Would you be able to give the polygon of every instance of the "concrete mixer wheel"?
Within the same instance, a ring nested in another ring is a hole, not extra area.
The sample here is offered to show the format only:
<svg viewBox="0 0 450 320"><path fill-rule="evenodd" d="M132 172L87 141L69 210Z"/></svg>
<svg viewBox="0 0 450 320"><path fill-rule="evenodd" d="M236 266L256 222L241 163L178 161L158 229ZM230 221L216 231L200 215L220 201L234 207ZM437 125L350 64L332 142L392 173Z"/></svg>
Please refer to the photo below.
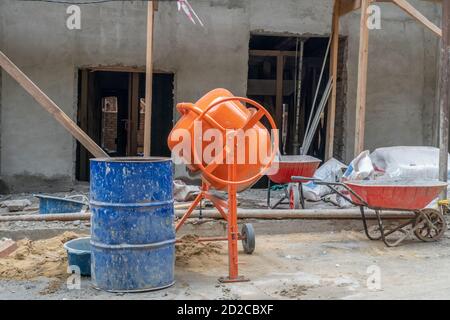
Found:
<svg viewBox="0 0 450 320"><path fill-rule="evenodd" d="M255 233L252 224L247 223L242 226L241 232L243 249L246 254L251 254L254 252L255 248Z"/></svg>

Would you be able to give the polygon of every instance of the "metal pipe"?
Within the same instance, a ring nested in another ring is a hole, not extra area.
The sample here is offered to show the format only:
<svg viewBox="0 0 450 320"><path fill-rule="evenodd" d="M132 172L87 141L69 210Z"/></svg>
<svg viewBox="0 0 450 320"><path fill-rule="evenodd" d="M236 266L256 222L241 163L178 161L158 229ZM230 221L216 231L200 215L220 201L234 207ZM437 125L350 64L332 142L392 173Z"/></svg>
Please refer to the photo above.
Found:
<svg viewBox="0 0 450 320"><path fill-rule="evenodd" d="M90 220L91 214L89 213L73 213L69 214L43 214L21 215L13 215L9 216L5 215L0 216L0 222L24 221L67 221L86 220Z"/></svg>
<svg viewBox="0 0 450 320"><path fill-rule="evenodd" d="M302 154L306 155L308 152L315 135L321 116L321 115L324 111L327 102L331 93L332 85L333 81L334 81L333 77L330 77L322 97L318 108L308 132L306 137L305 144L301 147Z"/></svg>
<svg viewBox="0 0 450 320"><path fill-rule="evenodd" d="M294 219L317 220L361 220L361 214L359 209L351 208L353 209L270 209L238 209L238 215L239 219L283 219ZM381 214L382 219L410 219L415 217L415 213L406 211L405 212L395 211L386 211ZM203 210L203 218L221 219L221 217L214 208L213 210ZM376 219L375 211L371 210L367 210L365 211L367 219ZM194 218L198 217L198 213L194 212L190 217ZM177 210L175 215L178 217L182 215Z"/></svg>
<svg viewBox="0 0 450 320"><path fill-rule="evenodd" d="M238 215L239 219L291 219L320 220L361 220L361 215L359 209L352 208L350 209L298 209L294 210L286 209L238 209ZM91 213L84 213L82 214L45 214L4 216L0 216L0 222L25 221L63 221L90 220ZM384 219L410 219L415 217L414 213L406 211L385 211L380 215ZM223 217L214 209L202 210L202 218L219 219ZM376 217L373 210L366 210L366 215L368 219L375 219ZM182 217L185 212L184 210L175 210L175 217ZM192 213L191 218L199 218L199 211L196 210Z"/></svg>

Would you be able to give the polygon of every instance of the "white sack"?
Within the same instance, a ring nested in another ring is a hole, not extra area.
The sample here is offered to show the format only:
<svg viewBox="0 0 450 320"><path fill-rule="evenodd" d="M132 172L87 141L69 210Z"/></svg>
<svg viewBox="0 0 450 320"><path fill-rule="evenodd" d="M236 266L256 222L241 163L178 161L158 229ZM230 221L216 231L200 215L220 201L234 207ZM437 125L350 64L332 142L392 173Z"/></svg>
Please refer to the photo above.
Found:
<svg viewBox="0 0 450 320"><path fill-rule="evenodd" d="M341 162L333 158L324 163L315 173L313 177L320 180L328 182L333 182L340 181L342 176L343 171L347 166ZM302 186L303 192L305 199L313 201L320 201L322 197L332 192L330 190L327 186L317 185L313 182L303 183Z"/></svg>
<svg viewBox="0 0 450 320"><path fill-rule="evenodd" d="M396 147L377 148L370 156L376 173L377 179L439 179L439 149L434 147L416 146L398 146Z"/></svg>

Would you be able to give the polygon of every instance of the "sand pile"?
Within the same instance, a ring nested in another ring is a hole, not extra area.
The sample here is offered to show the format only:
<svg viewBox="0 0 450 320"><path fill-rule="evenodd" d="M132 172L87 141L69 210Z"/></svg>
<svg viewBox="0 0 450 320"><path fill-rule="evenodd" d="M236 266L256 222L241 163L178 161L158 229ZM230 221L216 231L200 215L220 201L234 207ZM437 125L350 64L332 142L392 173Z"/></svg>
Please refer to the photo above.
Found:
<svg viewBox="0 0 450 320"><path fill-rule="evenodd" d="M51 278L61 278L67 276L67 254L62 245L66 242L81 236L73 232L66 232L56 237L44 240L32 241L28 239L21 240L17 242L18 249L7 257L0 259L0 278L5 279L14 279L19 280L36 278L41 276Z"/></svg>
<svg viewBox="0 0 450 320"><path fill-rule="evenodd" d="M203 256L209 257L220 254L221 245L216 242L199 242L199 237L194 235L184 235L176 244L176 264L180 265L184 265L189 263L193 258Z"/></svg>

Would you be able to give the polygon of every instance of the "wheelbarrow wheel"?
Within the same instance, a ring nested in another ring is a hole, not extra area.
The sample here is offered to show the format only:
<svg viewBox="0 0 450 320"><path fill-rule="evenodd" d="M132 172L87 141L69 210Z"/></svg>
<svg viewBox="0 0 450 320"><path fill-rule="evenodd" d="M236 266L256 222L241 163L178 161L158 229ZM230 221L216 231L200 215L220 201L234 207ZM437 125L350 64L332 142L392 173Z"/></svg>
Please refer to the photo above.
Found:
<svg viewBox="0 0 450 320"><path fill-rule="evenodd" d="M290 209L299 209L301 204L300 199L300 194L298 185L296 184L291 183L290 185L289 183L289 203Z"/></svg>
<svg viewBox="0 0 450 320"><path fill-rule="evenodd" d="M414 233L417 238L425 242L430 242L437 241L441 239L447 229L447 223L445 218L439 210L426 208L420 211L416 220L414 227Z"/></svg>
<svg viewBox="0 0 450 320"><path fill-rule="evenodd" d="M247 223L242 226L241 232L242 240L242 245L245 253L247 254L251 254L254 252L255 248L255 232L253 227L252 224Z"/></svg>

